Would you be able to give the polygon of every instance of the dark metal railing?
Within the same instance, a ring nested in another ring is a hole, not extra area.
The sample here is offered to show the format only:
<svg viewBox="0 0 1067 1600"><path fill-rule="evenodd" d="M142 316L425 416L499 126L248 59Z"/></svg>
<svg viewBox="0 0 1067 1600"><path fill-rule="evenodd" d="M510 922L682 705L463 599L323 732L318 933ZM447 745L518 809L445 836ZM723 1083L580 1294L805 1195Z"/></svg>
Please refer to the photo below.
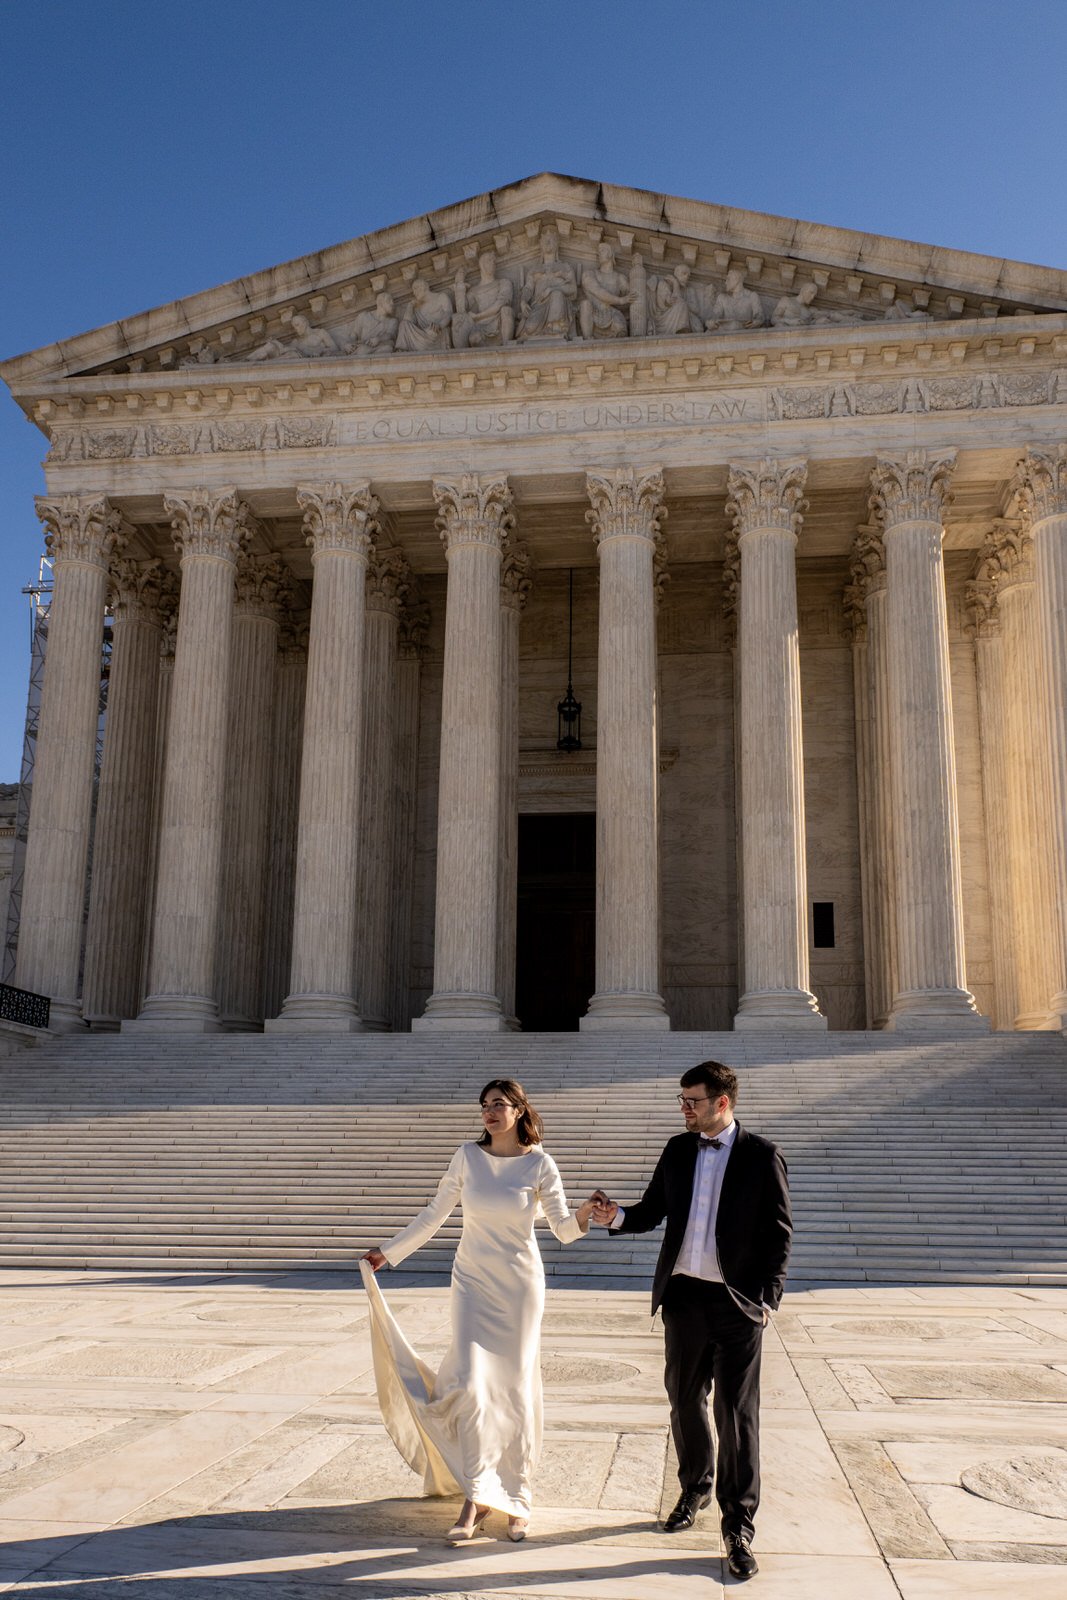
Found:
<svg viewBox="0 0 1067 1600"><path fill-rule="evenodd" d="M46 996L19 989L9 985L0 983L0 1020L5 1020L36 1028L48 1029L50 1012L50 999Z"/></svg>

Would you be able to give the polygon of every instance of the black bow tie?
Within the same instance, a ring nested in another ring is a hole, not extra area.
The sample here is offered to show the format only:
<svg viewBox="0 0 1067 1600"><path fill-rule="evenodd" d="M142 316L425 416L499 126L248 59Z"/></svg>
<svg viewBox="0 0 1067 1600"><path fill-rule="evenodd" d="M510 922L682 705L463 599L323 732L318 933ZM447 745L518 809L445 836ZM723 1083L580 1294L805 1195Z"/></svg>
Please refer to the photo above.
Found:
<svg viewBox="0 0 1067 1600"><path fill-rule="evenodd" d="M722 1140L701 1135L699 1142L701 1148L723 1149L724 1145Z"/></svg>

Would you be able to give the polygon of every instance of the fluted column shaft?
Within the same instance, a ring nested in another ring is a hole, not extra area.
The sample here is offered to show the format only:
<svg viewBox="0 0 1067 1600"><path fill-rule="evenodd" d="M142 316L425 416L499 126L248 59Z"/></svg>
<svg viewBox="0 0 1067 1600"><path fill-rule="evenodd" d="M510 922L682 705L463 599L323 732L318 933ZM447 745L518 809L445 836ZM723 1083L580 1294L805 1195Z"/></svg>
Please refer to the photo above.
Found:
<svg viewBox="0 0 1067 1600"><path fill-rule="evenodd" d="M276 663L272 744L269 867L267 902L264 997L265 1016L273 1017L281 1008L287 993L292 957L293 908L298 822L302 736L307 674L307 623L289 618L283 624Z"/></svg>
<svg viewBox="0 0 1067 1600"><path fill-rule="evenodd" d="M497 925L498 929L497 988L505 1021L509 1027L518 1027L515 1009L517 915L519 716L519 649L521 617L531 586L528 553L511 541L504 558L500 595L501 601L500 675L501 691L500 740L500 859Z"/></svg>
<svg viewBox="0 0 1067 1600"><path fill-rule="evenodd" d="M238 561L232 649L223 863L223 889L219 949L219 998L223 1025L231 1031L257 1028L264 1016L264 943L267 887L268 808L272 762L272 721L280 603L289 581L285 567L277 558L262 559L244 555Z"/></svg>
<svg viewBox="0 0 1067 1600"><path fill-rule="evenodd" d="M15 979L16 986L51 996L51 1027L66 1031L81 1026L78 990L100 688L103 624L109 556L122 544L121 521L102 497L72 496L36 502L46 529L46 545L53 557L53 583L24 876Z"/></svg>
<svg viewBox="0 0 1067 1600"><path fill-rule="evenodd" d="M955 454L914 450L901 460L881 458L872 475L873 508L881 518L886 552L887 586L886 613L890 725L892 826L895 845L897 988L887 1026L953 1029L986 1026L966 985L962 912L962 890L942 543L942 507Z"/></svg>
<svg viewBox="0 0 1067 1600"><path fill-rule="evenodd" d="M1002 644L998 613L976 619L975 656L982 762L983 794L989 880L994 995L993 1026L1000 1030L1013 1030L1018 1009L1012 904L1011 843L1007 801L1007 687L1004 675Z"/></svg>
<svg viewBox="0 0 1067 1600"><path fill-rule="evenodd" d="M433 482L448 565L438 809L434 989L416 1028L500 1029L504 1026L496 988L500 802L500 585L503 542L511 522L511 497L505 477L471 475Z"/></svg>
<svg viewBox="0 0 1067 1600"><path fill-rule="evenodd" d="M362 1026L353 988L357 899L356 895L362 767L365 595L366 571L377 504L366 483L351 488L332 484L298 489L314 571L307 679L294 904L293 958L289 992L280 1017L266 1024L269 1030L353 1031Z"/></svg>
<svg viewBox="0 0 1067 1600"><path fill-rule="evenodd" d="M1018 469L1017 483L1032 538L1035 575L1036 633L1048 761L1046 787L1049 821L1049 847L1045 867L1051 903L1056 913L1051 935L1052 991L1049 1010L1061 1028L1067 1029L1067 443L1052 450L1029 449Z"/></svg>
<svg viewBox="0 0 1067 1600"><path fill-rule="evenodd" d="M158 863L147 995L138 1018L125 1027L191 1031L217 1031L216 954L221 888L221 863L235 566L242 535L235 490L199 491L164 498L181 554L181 588L161 805Z"/></svg>
<svg viewBox="0 0 1067 1600"><path fill-rule="evenodd" d="M99 1026L117 1027L121 1019L135 1017L140 1007L143 954L147 927L149 873L156 774L160 661L166 589L173 579L157 561L141 565L121 560L112 569L112 641L106 723L93 849L93 866L85 955L82 1010L85 1020Z"/></svg>
<svg viewBox="0 0 1067 1600"><path fill-rule="evenodd" d="M396 1032L411 1027L411 967L412 903L416 841L421 673L421 654L429 619L428 606L409 591L399 622L399 652L396 671L396 782L392 812L394 879L391 901L393 912L390 929L391 1025Z"/></svg>
<svg viewBox="0 0 1067 1600"><path fill-rule="evenodd" d="M728 507L734 515L741 561L738 638L741 787L745 803L742 823L744 956L742 991L734 1026L739 1030L827 1026L810 989L802 741L795 552L806 472L804 461L769 461L730 467Z"/></svg>
<svg viewBox="0 0 1067 1600"><path fill-rule="evenodd" d="M586 475L592 509L587 514L596 535L600 571L597 710L596 989L580 1029L668 1029L669 1021L660 990L656 626L654 559L659 524L664 515L662 473L622 470Z"/></svg>
<svg viewBox="0 0 1067 1600"><path fill-rule="evenodd" d="M396 756L396 718L395 713L398 618L407 578L406 564L397 550L377 551L368 569L365 662L364 756L361 825L362 845L358 894L355 991L358 996L365 1029L383 1030L389 1026L389 903L393 877L393 826L392 811Z"/></svg>

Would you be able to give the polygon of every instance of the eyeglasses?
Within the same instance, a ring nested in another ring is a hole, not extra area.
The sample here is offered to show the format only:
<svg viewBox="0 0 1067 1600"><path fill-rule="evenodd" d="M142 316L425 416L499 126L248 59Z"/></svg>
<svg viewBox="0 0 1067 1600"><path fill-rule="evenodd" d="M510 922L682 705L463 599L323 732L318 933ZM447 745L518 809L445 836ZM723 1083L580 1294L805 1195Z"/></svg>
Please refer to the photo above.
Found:
<svg viewBox="0 0 1067 1600"><path fill-rule="evenodd" d="M701 1104L705 1103L709 1103L710 1097L693 1098L680 1094L676 1097L680 1106L685 1110L692 1110Z"/></svg>

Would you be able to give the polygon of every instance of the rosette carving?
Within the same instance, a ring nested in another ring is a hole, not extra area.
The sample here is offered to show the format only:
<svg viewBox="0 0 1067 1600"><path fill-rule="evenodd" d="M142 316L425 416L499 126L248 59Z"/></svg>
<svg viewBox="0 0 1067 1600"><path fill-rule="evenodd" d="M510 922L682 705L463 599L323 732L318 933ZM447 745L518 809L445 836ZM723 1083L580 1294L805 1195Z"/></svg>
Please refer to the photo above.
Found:
<svg viewBox="0 0 1067 1600"><path fill-rule="evenodd" d="M641 474L627 467L603 473L587 473L586 480L591 509L586 513L586 521L591 524L597 544L605 539L622 535L635 535L655 542L668 512L663 504L665 491L662 470L657 467Z"/></svg>
<svg viewBox="0 0 1067 1600"><path fill-rule="evenodd" d="M323 551L347 551L364 556L368 554L377 529L378 499L370 493L369 483L364 482L349 487L337 482L320 485L301 486L297 488L297 500L304 514L303 524L306 541L313 549L313 558Z"/></svg>
<svg viewBox="0 0 1067 1600"><path fill-rule="evenodd" d="M455 479L434 479L432 487L438 510L436 527L447 550L459 544L476 543L502 548L506 536L515 523L512 495L505 475L465 474Z"/></svg>
<svg viewBox="0 0 1067 1600"><path fill-rule="evenodd" d="M757 530L777 529L797 535L807 503L803 492L806 484L807 462L800 458L780 459L766 458L758 462L733 464L729 467L726 512L733 520L738 539Z"/></svg>
<svg viewBox="0 0 1067 1600"><path fill-rule="evenodd" d="M103 496L69 494L53 498L37 497L35 503L38 515L45 526L44 544L49 554L55 561L74 561L107 568L111 560L125 546L129 530L122 517Z"/></svg>
<svg viewBox="0 0 1067 1600"><path fill-rule="evenodd" d="M949 501L948 486L956 461L956 452L913 449L900 458L879 457L871 475L870 508L886 528L905 522L931 522L941 524L943 513Z"/></svg>

